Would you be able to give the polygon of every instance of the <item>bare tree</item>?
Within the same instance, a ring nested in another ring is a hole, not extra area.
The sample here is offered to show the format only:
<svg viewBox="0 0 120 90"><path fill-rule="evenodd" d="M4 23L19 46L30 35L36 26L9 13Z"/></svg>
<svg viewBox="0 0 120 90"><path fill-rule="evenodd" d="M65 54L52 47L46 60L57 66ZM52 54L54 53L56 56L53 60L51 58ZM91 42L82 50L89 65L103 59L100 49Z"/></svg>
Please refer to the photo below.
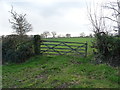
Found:
<svg viewBox="0 0 120 90"><path fill-rule="evenodd" d="M110 36L108 32L109 32L108 25L106 25L110 23L106 22L108 23L105 22L109 20L107 19L109 19L115 22L120 23L116 20L113 20L112 17L110 17L104 16L103 8L104 9L106 8L102 7L101 6L101 10L94 11L93 14L90 9L88 13L89 15L89 19L92 25L94 30L93 30L95 34L94 33L95 37L95 41L91 43L94 45L92 47L96 49L97 51L97 53L94 49L93 51L95 55L96 53L95 59L97 62L95 63L105 63L113 65L117 65L119 62L120 64L119 59L120 57L119 52L120 51L119 48L120 50L119 46L120 43L118 42L120 41L119 38L117 38ZM100 11L100 13L96 12L99 11ZM116 46L113 46L114 45ZM115 52L117 53L114 53Z"/></svg>
<svg viewBox="0 0 120 90"><path fill-rule="evenodd" d="M50 35L49 31L44 31L43 34L45 37L45 38L49 37L47 36Z"/></svg>
<svg viewBox="0 0 120 90"><path fill-rule="evenodd" d="M45 35L43 34L39 35L42 37L40 38L45 38Z"/></svg>
<svg viewBox="0 0 120 90"><path fill-rule="evenodd" d="M93 13L91 9L92 8L88 8L88 17L90 22L91 22L93 29L94 34L96 39L96 42L93 42L93 47L98 49L99 52L103 51L104 53L108 51L105 35L108 35L108 28L105 21L105 18L102 17L104 17L103 6L102 8L101 6L99 11L97 8L94 8Z"/></svg>
<svg viewBox="0 0 120 90"><path fill-rule="evenodd" d="M25 19L26 14L19 14L14 11L13 10L13 6L11 10L12 11L8 11L10 12L12 16L11 15L12 19L10 20L9 18L9 21L12 25L12 27L18 35L24 35L28 32L32 30L32 25L31 24L27 22L26 17Z"/></svg>
<svg viewBox="0 0 120 90"><path fill-rule="evenodd" d="M112 13L110 17L108 16L103 17L107 19L108 19L118 24L116 25L118 26L114 26L114 30L117 31L118 31L118 35L120 36L120 0L116 0L116 2L111 2L107 3L103 6L104 8L112 11Z"/></svg>
<svg viewBox="0 0 120 90"><path fill-rule="evenodd" d="M102 32L106 32L107 33L106 23L104 17L103 19L104 15L103 13L103 9L101 6L100 10L96 10L98 9L96 8L97 9L92 12L91 8L88 8L88 16L89 20L91 23L93 27L93 32L96 34ZM98 13L98 11L99 11L99 12Z"/></svg>
<svg viewBox="0 0 120 90"><path fill-rule="evenodd" d="M94 36L90 33L89 36L91 38Z"/></svg>
<svg viewBox="0 0 120 90"><path fill-rule="evenodd" d="M85 37L85 33L83 31L81 34L80 32L80 37Z"/></svg>
<svg viewBox="0 0 120 90"><path fill-rule="evenodd" d="M71 36L71 34L66 34L66 37L70 38Z"/></svg>
<svg viewBox="0 0 120 90"><path fill-rule="evenodd" d="M62 36L64 35L60 34L56 36L58 37L56 38L59 38L64 37Z"/></svg>
<svg viewBox="0 0 120 90"><path fill-rule="evenodd" d="M52 33L51 31L53 38L55 38L56 34L56 32L54 30Z"/></svg>

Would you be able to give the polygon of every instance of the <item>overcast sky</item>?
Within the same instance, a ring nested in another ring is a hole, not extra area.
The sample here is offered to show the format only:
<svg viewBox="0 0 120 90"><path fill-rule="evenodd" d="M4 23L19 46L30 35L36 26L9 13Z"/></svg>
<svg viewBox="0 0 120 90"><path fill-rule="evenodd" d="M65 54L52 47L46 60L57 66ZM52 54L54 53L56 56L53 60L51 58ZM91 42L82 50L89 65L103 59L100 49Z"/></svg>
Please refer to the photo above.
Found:
<svg viewBox="0 0 120 90"><path fill-rule="evenodd" d="M27 17L28 22L32 24L34 30L27 34L40 34L44 32L44 31L48 31L50 32L55 31L59 36L59 34L66 35L64 34L69 33L73 36L79 36L79 34L83 32L88 35L93 32L92 31L91 28L89 20L88 22L87 11L87 5L90 5L98 3L98 4L108 2L106 1L111 1L109 0L0 0L0 12L1 10L0 17L0 35L13 34L13 29L12 31L11 25L8 20L9 19L11 19L11 15L8 11L12 10L11 9L11 5L13 6L15 11L19 13L27 14L26 19Z"/></svg>

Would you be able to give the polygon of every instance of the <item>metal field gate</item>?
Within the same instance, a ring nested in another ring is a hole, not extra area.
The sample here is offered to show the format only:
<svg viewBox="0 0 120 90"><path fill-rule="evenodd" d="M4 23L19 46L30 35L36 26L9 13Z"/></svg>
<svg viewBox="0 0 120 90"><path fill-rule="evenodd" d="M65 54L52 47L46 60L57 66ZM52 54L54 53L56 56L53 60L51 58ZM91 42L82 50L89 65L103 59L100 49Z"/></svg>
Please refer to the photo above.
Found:
<svg viewBox="0 0 120 90"><path fill-rule="evenodd" d="M41 43L40 49L40 53L44 55L70 55L85 56L86 58L87 54L87 41L86 43L74 42L70 42L56 41L49 41L43 40Z"/></svg>

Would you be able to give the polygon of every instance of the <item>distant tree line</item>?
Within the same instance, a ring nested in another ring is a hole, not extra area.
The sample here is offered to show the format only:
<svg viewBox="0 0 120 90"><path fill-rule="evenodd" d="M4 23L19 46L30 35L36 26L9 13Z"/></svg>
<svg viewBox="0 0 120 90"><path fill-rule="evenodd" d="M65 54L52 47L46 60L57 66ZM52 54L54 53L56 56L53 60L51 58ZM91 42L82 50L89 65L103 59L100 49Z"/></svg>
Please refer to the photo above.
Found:
<svg viewBox="0 0 120 90"><path fill-rule="evenodd" d="M61 34L57 35L57 32L53 31L52 32L46 31L44 31L41 35L40 33L41 38L62 38L60 37L65 38L66 37L67 38L71 38L72 37L71 34L68 33L64 35ZM81 32L79 36L75 36L78 37L87 37L91 38L95 36L93 34L85 35L85 33L83 31L82 34Z"/></svg>

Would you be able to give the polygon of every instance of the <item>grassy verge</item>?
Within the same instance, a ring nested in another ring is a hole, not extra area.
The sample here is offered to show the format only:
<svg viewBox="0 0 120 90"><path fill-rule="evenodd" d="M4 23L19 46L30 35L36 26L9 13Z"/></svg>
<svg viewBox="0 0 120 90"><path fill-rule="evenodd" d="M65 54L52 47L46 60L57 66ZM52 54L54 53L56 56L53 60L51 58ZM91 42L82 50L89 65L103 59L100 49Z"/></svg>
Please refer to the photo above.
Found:
<svg viewBox="0 0 120 90"><path fill-rule="evenodd" d="M2 71L3 79L2 77L3 83L3 88L117 88L119 87L120 89L118 82L118 78L120 78L118 75L118 68L114 68L103 64L99 65L95 65L91 63L91 60L92 56L86 57L88 58L84 58L69 56L55 56L53 57L37 56L30 59L30 60L22 64L11 64L3 66L3 73Z"/></svg>

